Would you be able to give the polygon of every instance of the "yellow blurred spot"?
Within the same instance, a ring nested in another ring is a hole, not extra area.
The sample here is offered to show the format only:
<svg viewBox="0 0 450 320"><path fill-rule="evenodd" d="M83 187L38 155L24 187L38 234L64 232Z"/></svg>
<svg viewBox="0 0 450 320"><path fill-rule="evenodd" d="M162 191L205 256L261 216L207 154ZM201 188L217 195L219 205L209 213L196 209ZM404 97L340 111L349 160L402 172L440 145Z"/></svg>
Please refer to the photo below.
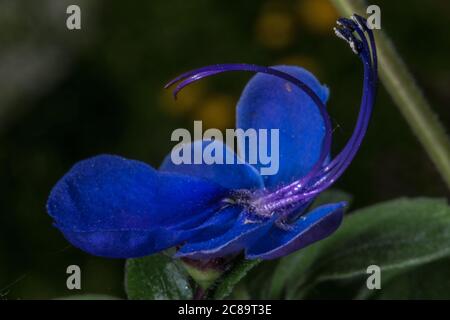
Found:
<svg viewBox="0 0 450 320"><path fill-rule="evenodd" d="M236 103L235 99L230 96L224 95L214 95L205 99L200 106L196 111L195 115L195 119L203 121L203 130L210 128L224 129L229 128L234 128L234 119L235 107Z"/></svg>
<svg viewBox="0 0 450 320"><path fill-rule="evenodd" d="M299 17L303 23L313 31L319 33L331 33L334 25L338 16L337 12L329 0L298 0L297 11Z"/></svg>
<svg viewBox="0 0 450 320"><path fill-rule="evenodd" d="M163 108L163 110L171 115L176 116L180 116L190 112L198 105L200 104L204 96L205 92L205 83L199 82L190 85L184 88L178 95L177 100L174 99L172 93L174 88L168 89L163 89L160 98L160 104Z"/></svg>
<svg viewBox="0 0 450 320"><path fill-rule="evenodd" d="M272 49L278 49L283 48L287 46L291 43L294 38L294 32L295 30L294 21L291 15L283 12L263 12L257 21L256 28L257 38L263 45Z"/></svg>
<svg viewBox="0 0 450 320"><path fill-rule="evenodd" d="M292 56L288 56L281 59L275 64L280 65L290 65L302 67L307 70L314 74L315 76L319 76L321 71L319 66L317 62L312 58L307 56L298 55L294 55Z"/></svg>

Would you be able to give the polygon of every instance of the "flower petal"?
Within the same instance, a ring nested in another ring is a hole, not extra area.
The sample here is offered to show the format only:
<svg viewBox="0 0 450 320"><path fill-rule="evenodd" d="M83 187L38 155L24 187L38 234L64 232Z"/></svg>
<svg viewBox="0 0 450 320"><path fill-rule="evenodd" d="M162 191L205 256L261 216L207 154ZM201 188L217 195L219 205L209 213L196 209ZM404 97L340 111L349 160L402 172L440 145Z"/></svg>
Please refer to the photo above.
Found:
<svg viewBox="0 0 450 320"><path fill-rule="evenodd" d="M103 155L79 162L55 185L48 199L47 210L54 220L56 225L74 245L95 255L114 257L133 257L145 255L161 249L161 243L168 247L179 243L181 237L177 234L170 234L170 227L192 219L198 216L209 217L205 212L214 213L214 208L219 206L222 199L228 194L227 190L211 181L180 174L159 172L144 163L115 156Z"/></svg>
<svg viewBox="0 0 450 320"><path fill-rule="evenodd" d="M109 258L134 258L152 254L180 243L186 240L186 234L180 231L169 233L161 228L146 230L135 230L131 229L115 230L103 230L87 232L77 231L68 228L57 226L59 230L63 233L66 239L74 246L92 255Z"/></svg>
<svg viewBox="0 0 450 320"><path fill-rule="evenodd" d="M188 175L205 178L214 182L228 189L236 190L239 189L259 189L264 187L262 178L253 166L243 162L233 151L219 140L214 140L210 141L204 140L199 140L187 145L179 146L172 151L172 153L167 155L160 168L161 171L175 172ZM172 157L173 153L178 154L183 151L187 151L190 150L189 163L174 164ZM222 162L212 163L212 159L206 164L203 157L203 153L210 154L217 159L222 159ZM194 158L202 159L202 164L194 164ZM219 154L214 153L219 151Z"/></svg>
<svg viewBox="0 0 450 320"><path fill-rule="evenodd" d="M200 242L208 240L219 236L223 234L231 228L235 223L239 215L242 211L242 207L235 205L231 205L218 210L207 220L199 226L193 229L188 230L185 232L191 232L188 240L190 242Z"/></svg>
<svg viewBox="0 0 450 320"><path fill-rule="evenodd" d="M138 257L155 253L182 243L187 240L201 241L223 233L232 226L240 211L235 207L227 207L215 212L204 211L212 217L194 228L186 229L178 227L171 228L161 227L145 230L132 230L134 229L107 231L82 232L57 226L63 233L67 240L76 247L94 255L111 258L129 258Z"/></svg>
<svg viewBox="0 0 450 320"><path fill-rule="evenodd" d="M243 92L237 106L237 127L246 130L250 128L259 129L279 129L279 170L277 174L264 176L265 187L274 187L294 181L304 176L312 167L319 158L325 133L324 122L318 108L307 94L287 81L267 74L257 74L249 82ZM303 68L290 66L278 66L273 68L285 72L299 79L309 86L321 99L325 103L328 98L328 88L320 84L314 76ZM259 163L254 166L259 170L265 165ZM268 145L270 151L270 143Z"/></svg>
<svg viewBox="0 0 450 320"><path fill-rule="evenodd" d="M275 259L289 254L295 251L305 247L315 242L325 238L331 234L338 228L342 221L343 215L343 209L346 203L344 202L334 204L330 204L318 207L304 216L299 218L295 223L291 225L292 230L283 230L275 226L268 232L266 236L257 241L253 246L249 247L246 251L246 257L249 259Z"/></svg>
<svg viewBox="0 0 450 320"><path fill-rule="evenodd" d="M187 257L193 259L211 259L237 253L252 245L255 241L268 232L274 221L274 219L263 221L250 221L247 212L243 211L232 227L225 233L221 236L200 242L192 243L190 242L185 245L176 253L175 257Z"/></svg>

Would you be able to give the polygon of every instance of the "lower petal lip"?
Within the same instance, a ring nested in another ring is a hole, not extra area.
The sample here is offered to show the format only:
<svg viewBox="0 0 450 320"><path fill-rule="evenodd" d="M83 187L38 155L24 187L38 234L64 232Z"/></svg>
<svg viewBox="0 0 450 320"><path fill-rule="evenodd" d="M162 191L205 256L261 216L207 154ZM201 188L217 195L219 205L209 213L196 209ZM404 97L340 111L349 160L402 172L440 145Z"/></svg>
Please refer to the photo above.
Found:
<svg viewBox="0 0 450 320"><path fill-rule="evenodd" d="M293 229L289 231L275 231L272 237L280 237L272 241L262 238L262 242L258 242L246 250L245 254L247 259L275 259L289 254L327 237L337 230L341 223L343 218L343 209L346 205L345 201L340 203L327 205L319 207L310 212L293 224ZM270 237L270 232L268 236Z"/></svg>
<svg viewBox="0 0 450 320"><path fill-rule="evenodd" d="M237 253L252 245L252 244L269 231L275 220L275 217L265 222L251 224L247 223L247 213L243 212L237 220L234 226L226 233L222 236L199 243L188 244L181 248L181 250L177 252L176 257L187 257L193 259L210 259L228 255L233 253Z"/></svg>

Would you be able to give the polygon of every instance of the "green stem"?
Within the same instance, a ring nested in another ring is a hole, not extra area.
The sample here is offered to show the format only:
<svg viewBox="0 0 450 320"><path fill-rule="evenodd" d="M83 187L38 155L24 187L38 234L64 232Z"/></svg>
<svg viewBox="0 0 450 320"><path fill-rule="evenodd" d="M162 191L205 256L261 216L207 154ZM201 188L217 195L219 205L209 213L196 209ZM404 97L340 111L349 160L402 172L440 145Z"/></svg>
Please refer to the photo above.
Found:
<svg viewBox="0 0 450 320"><path fill-rule="evenodd" d="M427 101L390 40L386 34L380 30L376 30L375 34L379 59L380 77L384 85L413 131L432 160L449 188L450 190L450 142L443 126L439 121L436 115ZM347 17L355 13L365 16L366 5L364 0L331 0L341 14Z"/></svg>
<svg viewBox="0 0 450 320"><path fill-rule="evenodd" d="M194 266L185 262L186 261L182 261L182 264L188 273L195 281L200 287L203 291L205 291L222 275L222 271L216 269L210 268L201 269L197 268Z"/></svg>

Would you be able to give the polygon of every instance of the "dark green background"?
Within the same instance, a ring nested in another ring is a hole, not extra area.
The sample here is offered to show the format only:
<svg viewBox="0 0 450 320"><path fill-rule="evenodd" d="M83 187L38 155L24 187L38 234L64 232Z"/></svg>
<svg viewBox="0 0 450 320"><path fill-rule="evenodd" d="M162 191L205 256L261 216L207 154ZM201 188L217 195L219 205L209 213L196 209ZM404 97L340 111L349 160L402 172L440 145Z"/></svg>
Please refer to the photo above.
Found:
<svg viewBox="0 0 450 320"><path fill-rule="evenodd" d="M82 293L101 293L123 297L123 261L102 259L89 256L69 245L52 225L45 211L45 202L51 187L76 161L101 153L113 153L141 160L157 166L174 144L170 140L171 131L180 127L191 128L193 119L205 120L206 124L223 128L233 126L234 104L249 75L232 74L209 80L181 96L175 105L161 87L179 72L213 63L242 62L271 65L287 61L303 61L331 90L329 109L336 129L334 133L335 147L339 147L351 133L359 103L362 80L361 66L348 47L332 35L326 0L270 1L155 0L151 1L80 1L40 0L36 1L0 0L0 299L53 298L78 293L66 289L66 267L73 263L82 268ZM354 208L401 196L448 196L447 190L437 172L385 91L381 86L369 132L357 157L337 186L355 195ZM450 1L375 1L382 8L382 27L390 35L444 124L448 125L450 118L450 37ZM80 4L82 12L82 31L68 31L65 25L67 4ZM285 35L288 40L277 43Z"/></svg>

